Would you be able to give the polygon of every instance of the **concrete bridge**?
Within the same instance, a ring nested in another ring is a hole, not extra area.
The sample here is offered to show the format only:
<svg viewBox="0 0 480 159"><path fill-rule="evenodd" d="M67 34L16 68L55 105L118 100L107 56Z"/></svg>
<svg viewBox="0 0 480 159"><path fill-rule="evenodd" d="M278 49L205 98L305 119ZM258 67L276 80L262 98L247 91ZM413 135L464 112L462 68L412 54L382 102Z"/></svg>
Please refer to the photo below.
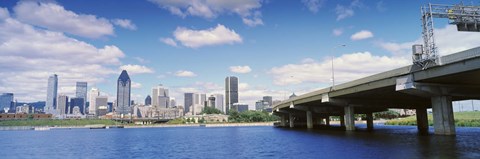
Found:
<svg viewBox="0 0 480 159"><path fill-rule="evenodd" d="M313 128L314 124L318 124L322 121L329 125L329 116L339 116L341 121L341 126L344 126L347 131L355 131L354 114L366 114L367 118L367 129L373 129L373 112L385 111L389 108L416 109L416 114L418 129L419 133L428 133L427 108L433 108L434 133L440 135L455 135L455 130L452 101L472 99L480 99L480 47L441 57L440 58L440 65L430 67L424 70L415 65L408 66L388 71L360 79L308 93L286 100L274 106L273 110L275 114L281 116L281 121L280 125L292 127L301 123L306 123L306 128Z"/></svg>

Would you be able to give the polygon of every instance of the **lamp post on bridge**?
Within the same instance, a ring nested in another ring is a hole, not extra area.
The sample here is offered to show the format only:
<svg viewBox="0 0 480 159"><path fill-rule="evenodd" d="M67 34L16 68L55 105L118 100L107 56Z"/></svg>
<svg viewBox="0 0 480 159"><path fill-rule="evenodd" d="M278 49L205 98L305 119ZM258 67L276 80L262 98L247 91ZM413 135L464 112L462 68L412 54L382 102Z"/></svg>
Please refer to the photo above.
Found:
<svg viewBox="0 0 480 159"><path fill-rule="evenodd" d="M332 68L331 72L332 88L330 89L334 90L335 83L334 68L334 60L335 56L334 52L336 48L341 47L346 47L346 44L340 44L342 45L338 45L334 47L333 46L331 53L332 53L331 66L331 70Z"/></svg>

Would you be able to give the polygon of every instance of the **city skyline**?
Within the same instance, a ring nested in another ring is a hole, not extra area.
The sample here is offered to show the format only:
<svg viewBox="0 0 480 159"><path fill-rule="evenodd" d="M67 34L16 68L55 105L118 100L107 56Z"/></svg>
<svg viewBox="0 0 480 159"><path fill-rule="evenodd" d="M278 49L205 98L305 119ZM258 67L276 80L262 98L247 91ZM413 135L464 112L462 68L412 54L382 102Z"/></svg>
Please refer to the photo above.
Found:
<svg viewBox="0 0 480 159"><path fill-rule="evenodd" d="M117 72L126 69L132 77L132 100L143 101L150 93L152 87L161 83L171 88L170 96L182 103L184 92L224 94L223 78L227 76L236 76L242 79L239 85L239 101L249 104L251 110L259 98L266 95L281 100L294 92L298 95L316 89L330 86L330 58L335 55L335 82L339 83L411 64L411 44L421 43L421 32L419 7L429 2L455 4L460 1L365 1L358 0L344 1L273 1L251 0L242 3L220 4L204 1L198 3L206 10L201 10L187 1L177 4L154 0L146 1L115 1L115 7L108 5L111 1L88 2L59 0L38 2L32 1L0 1L0 45L0 53L1 61L0 87L2 91L14 93L17 100L27 102L42 101L46 99L47 78L53 73L62 77L58 82L58 92L71 97L75 96L75 85L77 81L89 82L89 88L98 86L112 101L116 95L115 85ZM457 32L453 26L447 26L447 21L438 20L435 24L438 47L442 55L478 46L480 42L471 39L478 39L480 35ZM223 35L218 39L209 39L202 35ZM28 38L37 41L39 45L30 45ZM345 43L346 47L334 48ZM452 43L449 39L459 39ZM163 59L159 63L156 59Z"/></svg>

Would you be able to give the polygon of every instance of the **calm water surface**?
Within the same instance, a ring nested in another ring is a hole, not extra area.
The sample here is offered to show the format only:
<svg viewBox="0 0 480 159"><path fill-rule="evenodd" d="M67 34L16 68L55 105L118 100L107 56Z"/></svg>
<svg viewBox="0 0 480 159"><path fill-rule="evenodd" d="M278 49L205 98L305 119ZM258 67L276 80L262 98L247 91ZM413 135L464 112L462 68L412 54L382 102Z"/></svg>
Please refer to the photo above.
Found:
<svg viewBox="0 0 480 159"><path fill-rule="evenodd" d="M0 131L0 158L383 158L397 158L401 159L412 158L480 158L480 128L457 128L457 136L417 136L416 127L404 126L386 126L376 125L375 131L369 132L362 130L365 126L360 124L357 131L352 133L339 130L321 130L289 129L269 127L235 127L213 128L198 127L182 128L149 128L127 129L100 129L94 130L84 129L38 131Z"/></svg>

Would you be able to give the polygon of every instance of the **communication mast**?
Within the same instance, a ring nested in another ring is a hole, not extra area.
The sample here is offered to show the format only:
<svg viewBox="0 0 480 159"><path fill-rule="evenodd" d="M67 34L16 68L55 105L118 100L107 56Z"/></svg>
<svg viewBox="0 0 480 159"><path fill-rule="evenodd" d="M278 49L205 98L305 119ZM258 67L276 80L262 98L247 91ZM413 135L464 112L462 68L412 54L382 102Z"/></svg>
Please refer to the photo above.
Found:
<svg viewBox="0 0 480 159"><path fill-rule="evenodd" d="M421 69L426 69L430 66L441 65L441 61L439 61L439 56L437 52L437 48L435 43L434 30L434 23L433 18L448 18L449 24L457 26L457 30L461 31L480 32L480 6L470 6L461 4L455 5L431 4L429 2L428 6L421 7L422 35L424 42L423 46L419 44L413 45L412 49L413 53L412 57L413 59L413 63L423 68Z"/></svg>

